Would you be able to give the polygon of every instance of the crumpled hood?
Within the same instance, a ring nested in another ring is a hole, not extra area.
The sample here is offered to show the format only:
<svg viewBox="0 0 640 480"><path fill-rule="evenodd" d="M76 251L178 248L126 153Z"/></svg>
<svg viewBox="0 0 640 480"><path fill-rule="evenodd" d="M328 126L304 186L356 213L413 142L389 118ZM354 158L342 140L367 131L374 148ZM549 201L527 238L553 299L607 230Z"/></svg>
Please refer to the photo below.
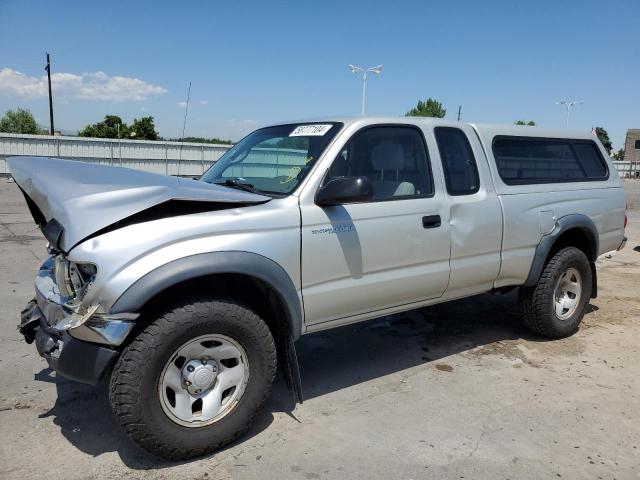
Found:
<svg viewBox="0 0 640 480"><path fill-rule="evenodd" d="M7 158L9 168L16 182L28 198L43 215L38 215L30 205L35 220L44 231L48 222L59 224L63 230L57 246L66 252L87 237L122 220L156 206L160 209L165 202L178 201L183 205L198 204L201 211L206 210L206 205L202 209L203 202L211 202L211 210L219 208L221 204L230 204L229 207L269 202L269 197L193 180L150 173L125 168L97 165L77 161L43 157L21 157ZM50 237L45 230L45 235L51 241Z"/></svg>

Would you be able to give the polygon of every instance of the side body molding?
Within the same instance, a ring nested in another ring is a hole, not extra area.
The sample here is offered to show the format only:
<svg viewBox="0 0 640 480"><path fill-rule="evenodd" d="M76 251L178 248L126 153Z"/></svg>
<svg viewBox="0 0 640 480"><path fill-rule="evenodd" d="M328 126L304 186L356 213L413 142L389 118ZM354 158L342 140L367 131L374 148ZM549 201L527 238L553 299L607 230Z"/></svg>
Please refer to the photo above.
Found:
<svg viewBox="0 0 640 480"><path fill-rule="evenodd" d="M226 251L197 254L185 257L170 262L146 274L130 286L118 299L110 309L110 313L137 312L145 303L164 290L181 282L206 275L227 273L248 275L263 281L275 290L285 307L292 336L294 341L298 339L302 332L302 309L297 291L290 277L279 264L259 254L242 251Z"/></svg>
<svg viewBox="0 0 640 480"><path fill-rule="evenodd" d="M533 286L537 283L545 264L547 258L556 240L564 233L572 229L578 229L582 231L589 240L591 253L588 256L591 264L595 282L595 261L598 255L599 249L599 235L596 227L592 220L587 216L583 214L569 214L557 220L553 230L542 238L536 249L530 271L524 286L529 287Z"/></svg>

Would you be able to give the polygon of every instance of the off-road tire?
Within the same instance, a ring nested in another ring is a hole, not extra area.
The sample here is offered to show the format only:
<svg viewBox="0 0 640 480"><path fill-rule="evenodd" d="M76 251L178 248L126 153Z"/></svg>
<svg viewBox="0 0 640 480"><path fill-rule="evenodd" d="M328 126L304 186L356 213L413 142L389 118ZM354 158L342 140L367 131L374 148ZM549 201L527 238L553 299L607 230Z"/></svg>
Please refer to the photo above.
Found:
<svg viewBox="0 0 640 480"><path fill-rule="evenodd" d="M170 460L180 460L201 456L215 451L236 440L248 430L270 393L277 366L275 343L269 327L261 318L248 308L226 299L200 296L185 303L171 306L163 311L140 332L124 350L114 368L110 381L110 401L116 417L122 427L135 442L153 455ZM165 364L178 347L193 338L207 334L226 335L239 343L246 352L250 369L248 382L240 400L233 410L213 424L195 428L186 427L173 422L163 411L158 392L158 383Z"/></svg>
<svg viewBox="0 0 640 480"><path fill-rule="evenodd" d="M550 338L561 338L572 335L578 330L591 296L592 284L592 275L590 263L583 251L574 247L566 247L555 253L548 261L543 269L537 284L533 287L521 288L519 294L519 298L523 314L524 325L535 333ZM577 269L582 278L582 289L580 301L575 311L569 318L562 320L557 317L554 310L554 298L556 285L562 273L572 267Z"/></svg>

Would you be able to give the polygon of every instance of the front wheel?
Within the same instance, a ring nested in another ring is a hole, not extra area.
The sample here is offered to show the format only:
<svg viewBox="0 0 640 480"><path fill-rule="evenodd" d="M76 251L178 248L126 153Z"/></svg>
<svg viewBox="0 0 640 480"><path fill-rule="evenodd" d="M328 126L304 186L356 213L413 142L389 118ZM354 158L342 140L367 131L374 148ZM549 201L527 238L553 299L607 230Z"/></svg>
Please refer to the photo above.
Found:
<svg viewBox="0 0 640 480"><path fill-rule="evenodd" d="M249 309L230 300L206 298L200 298L188 303L172 307L144 328L124 350L115 367L110 381L110 396L113 409L119 422L135 442L154 455L171 460L186 459L212 452L235 440L249 428L260 408L268 397L276 372L276 347L271 333L265 322Z"/></svg>
<svg viewBox="0 0 640 480"><path fill-rule="evenodd" d="M568 336L576 332L583 317L592 291L592 275L590 263L585 254L580 250L574 247L567 247L556 252L545 266L535 287L520 288L520 302L522 307L525 326L534 332L550 338L559 338Z"/></svg>

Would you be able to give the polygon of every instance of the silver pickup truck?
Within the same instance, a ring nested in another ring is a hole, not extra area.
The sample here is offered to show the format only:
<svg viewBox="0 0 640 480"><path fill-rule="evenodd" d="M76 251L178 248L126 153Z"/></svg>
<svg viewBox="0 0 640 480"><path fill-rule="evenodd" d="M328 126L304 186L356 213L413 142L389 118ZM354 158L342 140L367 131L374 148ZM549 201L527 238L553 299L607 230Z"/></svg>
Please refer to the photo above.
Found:
<svg viewBox="0 0 640 480"><path fill-rule="evenodd" d="M48 241L50 256L37 273L34 298L23 312L19 329L58 374L86 383L110 381L110 398L116 417L135 442L156 455L174 460L206 454L233 441L245 432L268 396L279 365L296 401L303 401L295 343L304 334L477 294L519 288L524 323L537 334L556 339L576 332L590 299L597 294L595 261L599 255L625 246L625 197L618 175L601 144L591 135L532 127L477 125L422 118L334 118L270 126L253 132L228 151L198 181L50 158L13 157L8 164L35 220Z"/></svg>

